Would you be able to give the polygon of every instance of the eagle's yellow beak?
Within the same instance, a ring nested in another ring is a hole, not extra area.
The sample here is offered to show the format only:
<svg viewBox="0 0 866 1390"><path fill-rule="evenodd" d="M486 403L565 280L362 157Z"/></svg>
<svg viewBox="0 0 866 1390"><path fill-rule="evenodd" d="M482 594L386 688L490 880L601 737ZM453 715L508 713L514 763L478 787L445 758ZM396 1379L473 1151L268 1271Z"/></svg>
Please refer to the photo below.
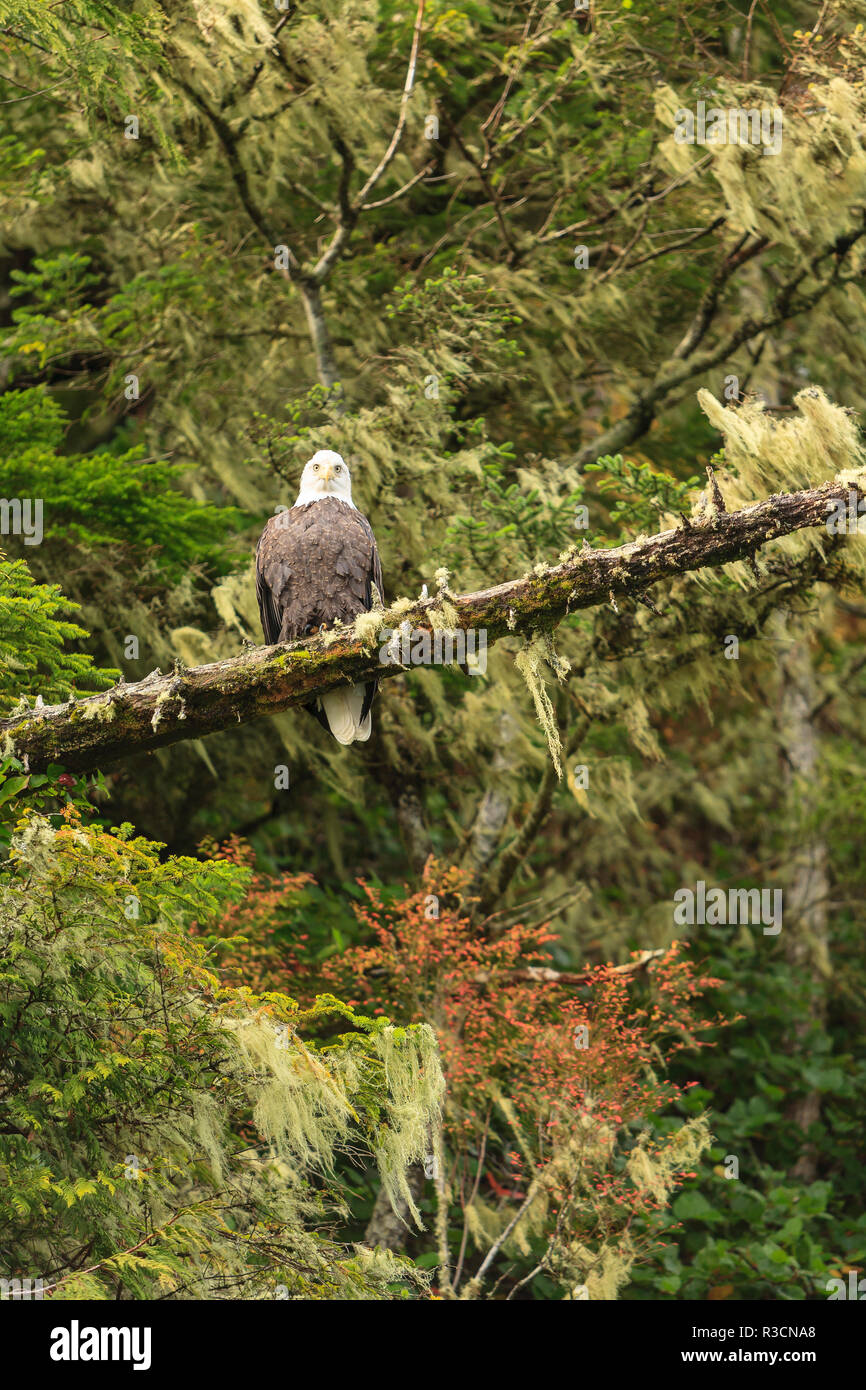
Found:
<svg viewBox="0 0 866 1390"><path fill-rule="evenodd" d="M323 467L320 477L325 481L329 481L333 476L333 465L330 463L326 463Z"/></svg>

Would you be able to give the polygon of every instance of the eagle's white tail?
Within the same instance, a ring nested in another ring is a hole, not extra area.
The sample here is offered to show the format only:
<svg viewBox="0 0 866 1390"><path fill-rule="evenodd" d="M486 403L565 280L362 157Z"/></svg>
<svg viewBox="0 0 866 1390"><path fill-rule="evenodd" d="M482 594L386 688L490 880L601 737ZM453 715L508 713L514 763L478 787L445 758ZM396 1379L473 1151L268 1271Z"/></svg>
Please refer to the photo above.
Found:
<svg viewBox="0 0 866 1390"><path fill-rule="evenodd" d="M338 689L321 696L321 702L330 730L337 741L347 746L355 741L366 741L370 738L372 725L370 711L362 721L361 717L365 695L365 688L362 684L351 687Z"/></svg>

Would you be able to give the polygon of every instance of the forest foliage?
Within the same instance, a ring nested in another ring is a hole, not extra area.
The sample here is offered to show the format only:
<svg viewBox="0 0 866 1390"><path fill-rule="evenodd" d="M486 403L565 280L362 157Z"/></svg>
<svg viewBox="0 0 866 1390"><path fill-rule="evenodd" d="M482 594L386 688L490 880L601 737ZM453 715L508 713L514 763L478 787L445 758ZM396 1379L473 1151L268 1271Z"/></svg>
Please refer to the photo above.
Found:
<svg viewBox="0 0 866 1390"><path fill-rule="evenodd" d="M823 1297L826 1279L866 1261L858 1146L866 1089L863 1037L863 538L816 529L770 542L754 560L668 579L651 592L573 614L532 642L511 634L491 648L485 675L418 665L382 684L370 746L347 754L297 710L73 777L60 762L35 775L15 749L0 748L0 1210L0 1277L39 1275L62 1297L805 1299ZM729 509L863 468L866 9L857 1L590 5L327 0L313 8L254 0L2 1L0 496L43 500L41 543L0 536L0 713L235 655L260 639L251 554L267 516L293 501L301 467L316 448L338 448L377 536L389 599L489 587L551 565L574 545L611 546L714 515L714 478ZM673 894L697 883L785 891L785 930L673 921ZM782 111L782 149L678 143L675 112L698 103Z"/></svg>

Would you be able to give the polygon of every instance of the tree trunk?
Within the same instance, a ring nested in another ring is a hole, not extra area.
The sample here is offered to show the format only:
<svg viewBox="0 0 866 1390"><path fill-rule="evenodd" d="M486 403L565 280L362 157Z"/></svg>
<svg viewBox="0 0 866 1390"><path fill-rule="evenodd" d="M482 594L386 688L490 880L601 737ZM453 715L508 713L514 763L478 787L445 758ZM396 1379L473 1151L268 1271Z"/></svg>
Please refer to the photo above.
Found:
<svg viewBox="0 0 866 1390"><path fill-rule="evenodd" d="M780 662L781 684L778 723L785 760L785 779L788 789L787 813L789 820L790 856L788 863L783 940L787 960L799 977L806 976L812 988L808 1014L794 1026L795 1047L807 1061L810 1036L825 1023L826 1011L824 993L829 968L827 903L829 890L826 843L808 824L814 815L817 798L815 781L820 747L811 715L819 700L808 641L801 621L787 613L779 623L788 629ZM788 1112L789 1119L803 1135L803 1146L790 1177L803 1182L812 1182L817 1174L816 1153L806 1138L809 1128L820 1119L821 1100L819 1091L813 1089L793 1103Z"/></svg>
<svg viewBox="0 0 866 1390"><path fill-rule="evenodd" d="M405 1201L399 1199L397 1210L392 1206L384 1187L380 1187L371 1217L364 1234L364 1243L371 1247L379 1246L394 1252L403 1250L414 1229ZM423 1165L413 1163L407 1171L407 1181L414 1200L417 1205L422 1195L426 1180Z"/></svg>
<svg viewBox="0 0 866 1390"><path fill-rule="evenodd" d="M316 283L305 279L297 282L307 321L311 341L315 355L318 378L321 384L329 389L335 385L339 378L330 332L325 318L320 288Z"/></svg>

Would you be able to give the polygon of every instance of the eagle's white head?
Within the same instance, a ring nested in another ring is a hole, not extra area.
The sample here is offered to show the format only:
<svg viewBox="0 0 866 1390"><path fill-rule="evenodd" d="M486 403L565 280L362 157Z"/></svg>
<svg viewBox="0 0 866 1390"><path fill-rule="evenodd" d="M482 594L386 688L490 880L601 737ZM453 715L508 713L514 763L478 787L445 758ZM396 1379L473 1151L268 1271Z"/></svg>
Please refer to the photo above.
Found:
<svg viewBox="0 0 866 1390"><path fill-rule="evenodd" d="M326 497L336 497L352 506L351 481L348 467L339 454L328 450L320 450L314 454L305 466L301 476L300 489L295 506L305 505Z"/></svg>

